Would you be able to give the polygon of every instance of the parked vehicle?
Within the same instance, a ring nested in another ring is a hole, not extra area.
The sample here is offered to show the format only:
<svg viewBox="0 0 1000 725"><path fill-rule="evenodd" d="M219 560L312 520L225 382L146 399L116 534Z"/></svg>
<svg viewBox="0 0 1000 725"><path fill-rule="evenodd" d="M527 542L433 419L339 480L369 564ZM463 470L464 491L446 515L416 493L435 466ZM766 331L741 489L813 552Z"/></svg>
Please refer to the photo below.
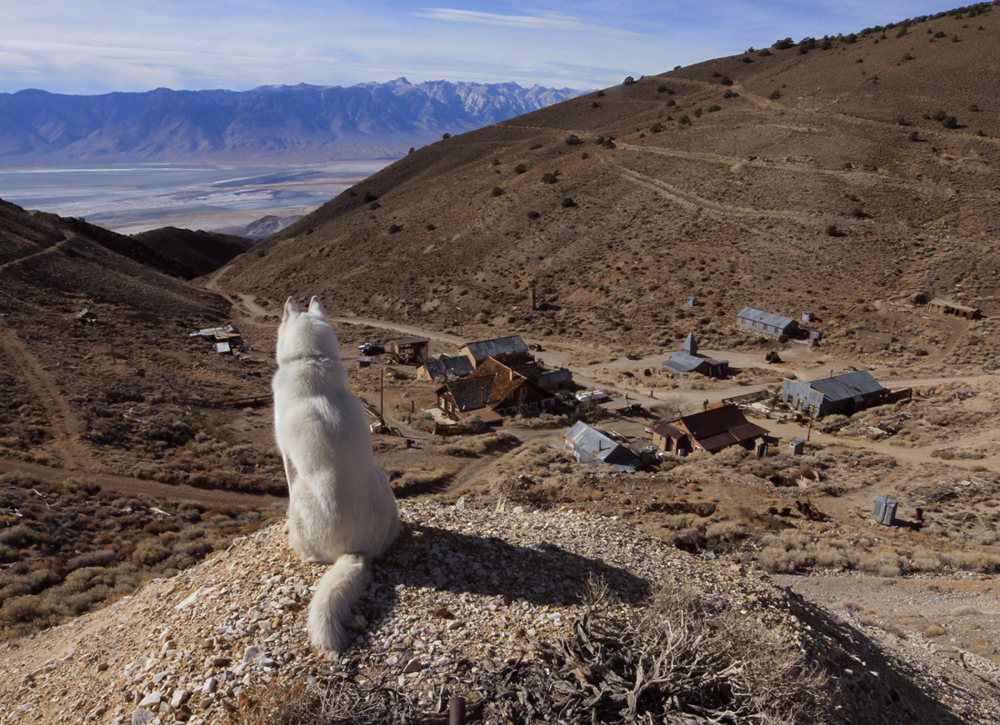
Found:
<svg viewBox="0 0 1000 725"><path fill-rule="evenodd" d="M367 342L365 342L358 346L360 353L365 356L371 356L383 354L385 351L383 346Z"/></svg>

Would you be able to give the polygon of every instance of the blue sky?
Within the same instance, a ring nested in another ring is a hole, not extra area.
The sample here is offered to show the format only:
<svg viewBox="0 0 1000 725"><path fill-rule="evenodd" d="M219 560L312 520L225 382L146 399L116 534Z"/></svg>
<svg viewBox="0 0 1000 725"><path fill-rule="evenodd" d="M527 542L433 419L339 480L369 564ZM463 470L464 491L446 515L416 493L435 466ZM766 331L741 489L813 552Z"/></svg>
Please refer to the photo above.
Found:
<svg viewBox="0 0 1000 725"><path fill-rule="evenodd" d="M412 82L436 79L497 82L589 89L618 83L625 75L646 75L771 44L778 38L833 35L957 7L964 3L840 0L750 0L559 2L555 0L480 2L377 0L34 0L5 3L0 31L0 93L35 87L58 93L86 94L147 90L158 87L195 90L213 88L246 89L265 84L350 85L405 76Z"/></svg>

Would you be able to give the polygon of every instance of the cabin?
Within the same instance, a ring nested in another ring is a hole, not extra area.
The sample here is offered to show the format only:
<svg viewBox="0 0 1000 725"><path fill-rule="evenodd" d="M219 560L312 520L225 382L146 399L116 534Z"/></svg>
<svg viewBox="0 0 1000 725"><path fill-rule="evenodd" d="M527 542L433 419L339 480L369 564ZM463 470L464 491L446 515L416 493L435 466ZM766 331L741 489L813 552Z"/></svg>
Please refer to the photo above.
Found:
<svg viewBox="0 0 1000 725"><path fill-rule="evenodd" d="M796 320L749 307L745 307L738 315L738 327L773 336L793 336L798 332L799 326Z"/></svg>
<svg viewBox="0 0 1000 725"><path fill-rule="evenodd" d="M428 357L428 339L421 337L408 337L394 340L389 343L389 354L393 361L399 364L417 364L426 361Z"/></svg>
<svg viewBox="0 0 1000 725"><path fill-rule="evenodd" d="M695 372L713 378L725 378L729 373L728 360L716 360L699 354L696 340L693 333L689 333L680 351L676 353L669 359L663 362L663 366L674 372L681 373Z"/></svg>
<svg viewBox="0 0 1000 725"><path fill-rule="evenodd" d="M463 347L459 352L468 357L475 367L492 358L505 365L513 367L529 363L531 359L529 355L527 346L519 335L472 342Z"/></svg>
<svg viewBox="0 0 1000 725"><path fill-rule="evenodd" d="M789 407L813 418L820 418L833 414L851 415L855 412L894 401L895 397L890 391L879 384L868 371L853 371L809 381L803 381L786 379L783 381L782 402Z"/></svg>
<svg viewBox="0 0 1000 725"><path fill-rule="evenodd" d="M703 450L713 454L732 445L740 445L749 450L753 449L756 442L769 434L767 430L748 421L737 406L729 404L692 414L658 422L652 426L652 441L662 451L679 455L684 455L695 450Z"/></svg>
<svg viewBox="0 0 1000 725"><path fill-rule="evenodd" d="M563 437L565 450L572 452L579 463L610 466L620 472L635 473L641 466L641 461L629 447L614 440L600 431L579 420Z"/></svg>

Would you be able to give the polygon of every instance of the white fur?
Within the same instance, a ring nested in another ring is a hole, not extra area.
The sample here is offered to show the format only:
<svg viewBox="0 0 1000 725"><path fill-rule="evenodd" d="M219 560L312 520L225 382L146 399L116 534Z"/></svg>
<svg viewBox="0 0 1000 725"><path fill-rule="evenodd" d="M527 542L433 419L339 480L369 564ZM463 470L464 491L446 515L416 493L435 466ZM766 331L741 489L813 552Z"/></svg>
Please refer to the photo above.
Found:
<svg viewBox="0 0 1000 725"><path fill-rule="evenodd" d="M288 298L279 330L276 355L279 368L272 381L276 440L283 458L289 489L288 532L291 547L306 561L334 564L321 578L309 610L309 634L314 647L337 650L346 643L342 623L367 584L370 560L381 555L399 532L398 508L385 472L375 465L371 434L361 401L348 392L347 375L340 361L339 345L321 301L314 295L307 312L300 312L293 298Z"/></svg>

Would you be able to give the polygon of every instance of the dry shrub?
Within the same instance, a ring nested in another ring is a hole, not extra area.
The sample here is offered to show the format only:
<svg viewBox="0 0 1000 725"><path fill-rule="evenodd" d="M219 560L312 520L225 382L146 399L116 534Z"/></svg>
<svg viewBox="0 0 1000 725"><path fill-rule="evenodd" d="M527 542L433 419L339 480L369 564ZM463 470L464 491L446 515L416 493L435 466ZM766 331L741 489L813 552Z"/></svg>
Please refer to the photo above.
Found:
<svg viewBox="0 0 1000 725"><path fill-rule="evenodd" d="M702 520L697 514L689 513L685 514L667 515L663 517L662 523L662 527L676 530L694 527Z"/></svg>
<svg viewBox="0 0 1000 725"><path fill-rule="evenodd" d="M695 553L704 548L706 541L704 534L697 528L687 528L679 531L674 535L672 544L677 548L690 553Z"/></svg>
<svg viewBox="0 0 1000 725"><path fill-rule="evenodd" d="M897 555L891 552L883 550L876 550L862 557L858 563L858 565L862 570L877 574L884 577L896 577L900 575L902 571L902 567L900 559Z"/></svg>
<svg viewBox="0 0 1000 725"><path fill-rule="evenodd" d="M946 555L951 565L958 569L988 573L993 573L1000 569L1000 559L996 556L980 551L967 551L965 552L959 552Z"/></svg>

